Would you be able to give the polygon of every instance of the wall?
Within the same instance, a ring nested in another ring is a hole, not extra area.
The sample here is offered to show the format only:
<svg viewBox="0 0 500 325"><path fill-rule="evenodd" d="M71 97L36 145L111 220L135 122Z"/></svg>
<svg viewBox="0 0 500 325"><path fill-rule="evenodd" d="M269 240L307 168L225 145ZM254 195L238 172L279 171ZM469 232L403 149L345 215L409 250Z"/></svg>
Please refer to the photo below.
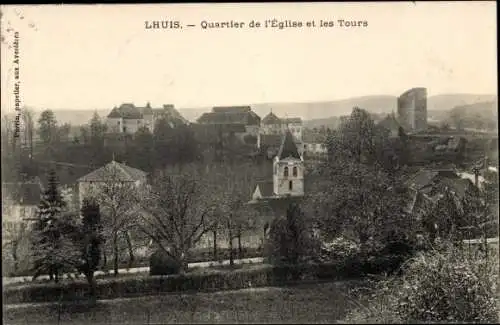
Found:
<svg viewBox="0 0 500 325"><path fill-rule="evenodd" d="M294 163L282 162L277 162L274 166L275 173L273 179L274 192L280 195L284 195L288 194L293 195L304 195L304 183L303 166L301 162ZM293 176L293 167L297 167L297 172L298 172L296 177ZM288 177L284 176L285 167L288 167ZM292 183L292 189L290 192L289 185L290 180Z"/></svg>
<svg viewBox="0 0 500 325"><path fill-rule="evenodd" d="M125 132L129 134L132 134L136 132L143 125L144 121L141 119L123 119L123 124L122 131L124 133L123 128L126 128Z"/></svg>
<svg viewBox="0 0 500 325"><path fill-rule="evenodd" d="M121 132L122 120L122 118L107 118L106 122L108 129L108 131L113 132Z"/></svg>

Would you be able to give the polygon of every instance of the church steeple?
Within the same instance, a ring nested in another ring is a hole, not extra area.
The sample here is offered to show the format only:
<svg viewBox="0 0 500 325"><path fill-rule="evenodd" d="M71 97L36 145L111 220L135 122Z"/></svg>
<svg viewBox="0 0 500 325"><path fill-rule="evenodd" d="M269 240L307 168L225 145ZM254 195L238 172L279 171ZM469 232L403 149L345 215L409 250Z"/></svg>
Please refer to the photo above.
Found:
<svg viewBox="0 0 500 325"><path fill-rule="evenodd" d="M273 191L276 196L304 196L304 162L298 151L297 147L294 141L293 136L289 130L286 130L278 153L273 162L274 171L273 180Z"/></svg>
<svg viewBox="0 0 500 325"><path fill-rule="evenodd" d="M294 141L293 136L289 130L287 129L285 133L285 135L283 139L278 153L278 157L280 160L285 158L290 157L298 159L302 159L298 151Z"/></svg>

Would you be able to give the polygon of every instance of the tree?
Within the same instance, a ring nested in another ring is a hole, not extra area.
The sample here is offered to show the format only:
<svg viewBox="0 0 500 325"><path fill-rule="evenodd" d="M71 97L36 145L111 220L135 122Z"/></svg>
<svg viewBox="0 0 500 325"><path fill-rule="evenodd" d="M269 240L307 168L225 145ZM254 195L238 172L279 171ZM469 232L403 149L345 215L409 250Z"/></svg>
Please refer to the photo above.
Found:
<svg viewBox="0 0 500 325"><path fill-rule="evenodd" d="M168 164L172 162L173 158L171 152L170 142L172 137L173 130L166 118L159 118L155 123L153 134L154 148L155 158L155 167L159 169L165 169Z"/></svg>
<svg viewBox="0 0 500 325"><path fill-rule="evenodd" d="M56 140L64 144L70 143L68 142L70 141L71 125L68 123L64 123L63 125L58 128L57 133Z"/></svg>
<svg viewBox="0 0 500 325"><path fill-rule="evenodd" d="M212 230L215 236L217 231L223 231L228 241L230 265L234 265L234 257L233 240L237 238L238 244L238 257L242 258L242 237L245 232L253 228L252 219L252 210L247 208L246 203L250 198L252 187L257 171L252 164L238 165L238 167L227 165L216 165L210 171L208 176L209 180L209 184L215 185L211 192L217 205L216 223L218 227ZM214 256L216 248L216 238L214 238Z"/></svg>
<svg viewBox="0 0 500 325"><path fill-rule="evenodd" d="M289 265L297 265L305 260L309 257L314 256L318 253L319 243L314 237L313 229L313 225L303 212L299 203L291 202L288 205L285 216L275 218L271 224L270 228L269 237L266 242L266 255L270 259L271 263ZM291 276L296 280L299 275L299 273L294 271Z"/></svg>
<svg viewBox="0 0 500 325"><path fill-rule="evenodd" d="M200 181L199 173L192 167L189 171L183 171L176 175L160 175L156 176L151 188L145 192L141 200L141 206L144 212L140 215L142 222L138 223L141 230L150 237L160 250L171 257L181 265L181 272L187 271L187 258L190 251L213 226L211 219L215 208L214 204L209 201Z"/></svg>
<svg viewBox="0 0 500 325"><path fill-rule="evenodd" d="M58 130L57 125L57 121L54 112L50 110L46 110L42 112L38 121L39 126L38 129L39 136L44 145L48 146L52 144L56 141L57 137Z"/></svg>
<svg viewBox="0 0 500 325"><path fill-rule="evenodd" d="M108 173L103 181L94 186L89 190L88 199L95 199L100 208L100 212L104 218L102 222L104 238L110 239L111 246L113 254L113 263L114 275L117 276L119 271L119 239L124 238L127 242L131 241L129 232L133 225L132 221L133 217L137 216L139 209L136 204L138 196L138 188L133 182L125 181L120 178L116 168L111 166ZM134 262L133 247L128 244L129 256L129 266Z"/></svg>
<svg viewBox="0 0 500 325"><path fill-rule="evenodd" d="M347 160L351 160L357 163L370 163L379 162L387 140L387 135L384 129L376 126L369 113L362 109L355 107L348 119L342 122L338 131L330 134L327 140L329 148L328 152L334 156L332 160L340 159Z"/></svg>
<svg viewBox="0 0 500 325"><path fill-rule="evenodd" d="M95 286L94 273L97 269L100 261L101 250L101 246L103 242L101 218L99 205L93 200L84 199L81 211L82 217L82 222L80 242L82 255L82 263L79 267L79 269L85 276L89 284L89 290L91 297L95 296Z"/></svg>
<svg viewBox="0 0 500 325"><path fill-rule="evenodd" d="M412 219L405 210L410 198L407 189L398 178L391 177L385 172L372 166L347 162L337 161L335 164L331 163L326 171L322 174L322 178L315 191L311 193L306 208L313 213L314 222L321 231L323 236L328 239L332 239L340 235L353 235L363 248L369 248L365 245L372 239L376 243L385 244L390 236L397 232L406 237L411 237L413 226Z"/></svg>
<svg viewBox="0 0 500 325"><path fill-rule="evenodd" d="M71 238L71 234L64 230L67 222L64 217L65 209L65 205L59 193L55 171L51 169L48 179L48 186L41 199L38 209L37 215L32 234L32 248L34 264L33 270L35 274L34 278L38 277L40 274L47 273L58 283L60 273L65 267L75 265L75 260L78 260L79 256Z"/></svg>
<svg viewBox="0 0 500 325"><path fill-rule="evenodd" d="M153 136L147 127L143 126L144 127L139 128L135 134L134 141L134 156L136 160L136 165L141 169L152 173L154 166L153 156L154 152L154 145Z"/></svg>

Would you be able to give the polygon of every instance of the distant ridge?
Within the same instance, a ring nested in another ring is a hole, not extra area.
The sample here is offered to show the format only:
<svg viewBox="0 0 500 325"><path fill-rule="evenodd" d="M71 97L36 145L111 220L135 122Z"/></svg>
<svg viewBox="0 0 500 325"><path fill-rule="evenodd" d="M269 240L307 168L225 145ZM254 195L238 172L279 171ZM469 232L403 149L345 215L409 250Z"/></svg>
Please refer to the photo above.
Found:
<svg viewBox="0 0 500 325"><path fill-rule="evenodd" d="M267 103L235 103L235 105L251 105L253 110L262 118L272 110L278 117L302 117L306 126L333 125L337 124L340 116L349 115L353 107L357 106L375 114L391 113L397 111L397 96L389 95L370 95L331 101L323 101L300 103L289 103L285 102ZM457 106L470 105L478 103L496 101L498 96L490 94L466 94L459 93L455 94L441 94L428 97L428 110L431 115L447 115L443 113ZM69 123L74 126L85 124L91 119L96 110L101 118L105 118L110 111L112 107L108 109L86 110L53 109L60 124ZM205 112L209 112L212 107L183 108L179 107L178 110L185 118L194 123L198 117ZM39 118L40 110L35 108L35 120Z"/></svg>

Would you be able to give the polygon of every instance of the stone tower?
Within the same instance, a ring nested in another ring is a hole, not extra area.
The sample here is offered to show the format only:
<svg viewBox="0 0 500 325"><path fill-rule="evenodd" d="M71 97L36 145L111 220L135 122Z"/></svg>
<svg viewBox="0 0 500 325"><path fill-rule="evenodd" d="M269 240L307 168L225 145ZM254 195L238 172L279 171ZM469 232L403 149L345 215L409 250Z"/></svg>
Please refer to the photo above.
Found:
<svg viewBox="0 0 500 325"><path fill-rule="evenodd" d="M273 160L273 194L279 197L286 196L304 196L304 163L303 158L299 153L293 139L293 136L289 130L287 130L283 139L278 153Z"/></svg>

